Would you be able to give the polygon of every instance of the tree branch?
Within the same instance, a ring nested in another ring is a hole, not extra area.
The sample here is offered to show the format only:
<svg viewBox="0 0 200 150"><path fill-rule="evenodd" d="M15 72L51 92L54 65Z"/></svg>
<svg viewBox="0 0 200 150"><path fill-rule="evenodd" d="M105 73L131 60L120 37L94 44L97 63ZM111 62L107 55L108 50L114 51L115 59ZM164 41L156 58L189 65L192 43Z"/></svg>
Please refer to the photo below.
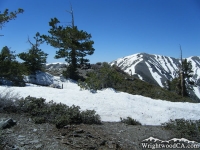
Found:
<svg viewBox="0 0 200 150"><path fill-rule="evenodd" d="M74 18L73 11L71 3L70 2L71 10L70 11L66 10L66 11L72 15L72 23L71 21L72 25L72 29L74 26Z"/></svg>

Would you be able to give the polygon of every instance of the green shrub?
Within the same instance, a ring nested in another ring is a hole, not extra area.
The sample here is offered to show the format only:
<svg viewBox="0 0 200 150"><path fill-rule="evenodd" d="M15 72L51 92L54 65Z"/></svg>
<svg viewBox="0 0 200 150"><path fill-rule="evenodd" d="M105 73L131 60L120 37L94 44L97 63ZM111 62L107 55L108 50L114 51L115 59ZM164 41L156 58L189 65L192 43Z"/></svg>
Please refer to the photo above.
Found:
<svg viewBox="0 0 200 150"><path fill-rule="evenodd" d="M187 97L183 97L158 86L154 85L154 83L151 84L143 81L133 76L130 76L118 67L114 65L112 66L111 66L107 63L102 63L100 67L96 67L92 72L88 72L86 80L83 83L80 79L78 82L78 86L79 85L81 89L91 90L96 91L96 90L100 90L103 88L112 88L118 91L126 92L130 94L136 95L140 95L148 97L155 99L159 99L171 101L176 102L198 102Z"/></svg>
<svg viewBox="0 0 200 150"><path fill-rule="evenodd" d="M37 98L29 96L25 98L21 98L17 103L18 103L18 110L24 112L29 113L34 116L35 115L40 115L38 114L40 111L40 109L44 108L45 104L45 99L43 98Z"/></svg>
<svg viewBox="0 0 200 150"><path fill-rule="evenodd" d="M81 114L80 107L78 106L72 105L71 108L70 106L66 112L68 115L70 119L70 122L74 124L77 124L82 123Z"/></svg>
<svg viewBox="0 0 200 150"><path fill-rule="evenodd" d="M32 116L35 123L43 123L47 122L55 124L57 128L61 128L67 125L68 124L78 124L82 123L89 124L97 124L101 123L100 116L94 113L97 113L93 110L89 110L81 112L79 106L72 105L71 107L61 103L56 103L52 101L46 103L44 98L37 98L28 96L28 97L20 99L17 103L18 105L18 112L23 112L27 113Z"/></svg>
<svg viewBox="0 0 200 150"><path fill-rule="evenodd" d="M48 112L50 113L51 118L55 118L57 115L57 114L61 115L65 115L67 111L69 108L70 107L66 105L61 103L56 103L52 101L48 103L48 107L46 108L48 108Z"/></svg>
<svg viewBox="0 0 200 150"><path fill-rule="evenodd" d="M99 115L95 113L97 112L94 110L85 110L87 111L82 111L81 114L82 122L86 124L101 124L101 120Z"/></svg>
<svg viewBox="0 0 200 150"><path fill-rule="evenodd" d="M63 128L65 126L69 124L71 124L70 116L66 114L66 115L61 116L57 116L57 117L54 122L54 124L55 124L57 128Z"/></svg>
<svg viewBox="0 0 200 150"><path fill-rule="evenodd" d="M8 112L6 113L11 112L16 112L17 110L15 103L15 100L16 102L19 98L19 95L10 90L6 90L8 89L5 90L0 93L0 112Z"/></svg>
<svg viewBox="0 0 200 150"><path fill-rule="evenodd" d="M200 142L200 120L195 121L191 120L180 119L177 119L173 120L168 120L170 121L162 124L166 129L171 130L174 132L177 138L185 138L191 140L193 140L197 142Z"/></svg>
<svg viewBox="0 0 200 150"><path fill-rule="evenodd" d="M122 118L120 118L121 122L129 125L142 125L140 122L136 120L131 118L132 117L127 117L126 119Z"/></svg>
<svg viewBox="0 0 200 150"><path fill-rule="evenodd" d="M122 83L124 77L119 73L118 72L116 66L111 66L107 63L105 62L100 65L102 66L98 68L98 67L93 71L92 72L88 72L87 76L89 77L87 78L86 78L85 82L83 82L79 81L78 84L81 88L81 89L98 90L102 89L103 88L115 88L116 85L118 84L118 85Z"/></svg>
<svg viewBox="0 0 200 150"><path fill-rule="evenodd" d="M38 124L45 123L47 122L55 124L57 128L61 128L68 124L78 124L82 123L89 124L100 124L101 122L100 116L93 110L80 111L80 107L78 106L73 105L70 107L64 104L60 103L56 103L53 101L51 101L47 103L45 99L43 98L39 98L28 96L29 97L19 99L15 101L12 99L12 95L10 98L10 92L9 92L5 95L0 94L0 112L15 112L13 111L14 109L16 113L25 113L29 115L33 118L34 122Z"/></svg>
<svg viewBox="0 0 200 150"><path fill-rule="evenodd" d="M46 122L46 119L43 117L36 117L38 116L34 117L34 119L33 119L36 124L41 124Z"/></svg>

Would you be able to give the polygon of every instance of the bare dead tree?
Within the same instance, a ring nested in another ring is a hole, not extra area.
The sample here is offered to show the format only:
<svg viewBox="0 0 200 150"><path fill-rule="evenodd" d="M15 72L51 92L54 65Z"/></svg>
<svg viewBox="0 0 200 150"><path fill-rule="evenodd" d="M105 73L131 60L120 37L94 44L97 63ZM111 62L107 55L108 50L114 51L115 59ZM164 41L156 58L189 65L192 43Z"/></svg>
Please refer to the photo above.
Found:
<svg viewBox="0 0 200 150"><path fill-rule="evenodd" d="M71 9L70 11L66 10L67 12L71 14L72 18L71 24L72 22L72 29L74 26L74 18L72 6L70 3Z"/></svg>
<svg viewBox="0 0 200 150"><path fill-rule="evenodd" d="M45 42L40 38L40 36L39 32L37 32L35 38L34 36L35 41L35 44L31 42L29 37L28 36L28 41L27 41L33 48L38 49L39 46L43 43Z"/></svg>
<svg viewBox="0 0 200 150"><path fill-rule="evenodd" d="M179 72L180 70L180 75L181 89L181 96L184 97L185 95L185 87L184 76L183 65L182 52L181 45L180 48L180 52L181 56L180 54L181 64Z"/></svg>

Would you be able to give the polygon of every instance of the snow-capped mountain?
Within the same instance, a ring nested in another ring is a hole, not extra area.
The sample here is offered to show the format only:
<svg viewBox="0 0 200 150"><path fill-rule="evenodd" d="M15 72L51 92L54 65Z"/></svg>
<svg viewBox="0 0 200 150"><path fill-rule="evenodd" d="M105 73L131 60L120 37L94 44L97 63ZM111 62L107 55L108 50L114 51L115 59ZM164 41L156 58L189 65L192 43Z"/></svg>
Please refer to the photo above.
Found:
<svg viewBox="0 0 200 150"><path fill-rule="evenodd" d="M138 53L132 55L117 59L117 60L111 62L110 64L112 65L116 65L126 72L135 76L139 77L140 79L150 83L158 85L164 88L166 80L170 80L176 77L176 73L180 66L180 59L159 55L153 55L145 53ZM193 91L198 98L200 98L200 57L198 56L192 56L194 57L185 58L189 61L191 61L194 73L193 80L195 84L193 88Z"/></svg>

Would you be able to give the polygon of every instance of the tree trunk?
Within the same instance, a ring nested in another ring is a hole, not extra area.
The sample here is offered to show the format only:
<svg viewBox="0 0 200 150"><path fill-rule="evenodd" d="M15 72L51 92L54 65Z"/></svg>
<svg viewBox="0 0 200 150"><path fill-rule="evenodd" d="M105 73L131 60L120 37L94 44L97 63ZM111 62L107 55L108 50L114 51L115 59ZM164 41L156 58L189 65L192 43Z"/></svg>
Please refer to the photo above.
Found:
<svg viewBox="0 0 200 150"><path fill-rule="evenodd" d="M183 98L185 95L185 91L184 86L185 88L184 83L185 85L184 80L184 75L182 71L181 74L181 94Z"/></svg>

